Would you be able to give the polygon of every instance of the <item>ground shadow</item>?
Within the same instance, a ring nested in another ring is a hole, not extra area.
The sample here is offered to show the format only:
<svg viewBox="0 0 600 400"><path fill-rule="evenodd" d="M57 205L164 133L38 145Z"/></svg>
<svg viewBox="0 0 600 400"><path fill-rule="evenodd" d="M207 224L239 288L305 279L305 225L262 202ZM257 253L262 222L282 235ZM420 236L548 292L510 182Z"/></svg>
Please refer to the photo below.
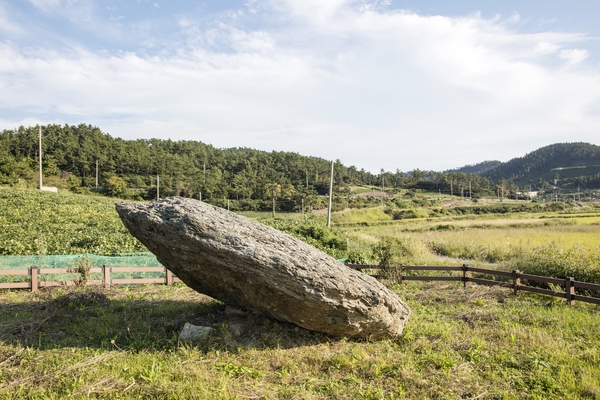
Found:
<svg viewBox="0 0 600 400"><path fill-rule="evenodd" d="M0 341L40 349L64 348L68 347L114 349L133 351L152 350L170 350L182 345L179 335L185 322L213 328L211 334L204 339L184 344L195 346L205 351L245 348L287 348L307 346L338 339L323 334L306 330L295 325L229 307L204 295L199 299L142 299L131 296L124 296L118 291L123 289L86 288L63 290L59 295L48 290L25 302L3 302L0 306Z"/></svg>

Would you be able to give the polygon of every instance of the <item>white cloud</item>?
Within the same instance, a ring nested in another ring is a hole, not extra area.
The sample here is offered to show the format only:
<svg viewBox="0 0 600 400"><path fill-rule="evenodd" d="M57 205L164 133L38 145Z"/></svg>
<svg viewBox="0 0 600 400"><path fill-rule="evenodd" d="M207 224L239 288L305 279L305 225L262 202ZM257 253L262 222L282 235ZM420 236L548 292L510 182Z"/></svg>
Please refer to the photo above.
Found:
<svg viewBox="0 0 600 400"><path fill-rule="evenodd" d="M261 11L251 17L277 22L275 28L267 23L253 29L244 26L244 16L220 20L201 29L187 15L176 18L187 40L173 43L156 57L137 53L101 53L83 49L66 52L22 48L15 44L0 45L1 109L29 111L54 123L58 115L66 123L94 123L113 135L125 137L165 137L201 140L220 147L243 146L272 150L286 150L340 160L376 171L383 167L390 170L419 168L444 169L493 158L507 159L557 141L595 141L600 124L600 78L597 70L554 66L555 54L571 65L584 62L589 53L582 49L559 50L565 47L581 46L584 35L557 32L521 33L515 28L516 18L486 20L477 14L456 18L418 15L413 12L361 7L365 3L354 1L289 0L283 6L278 1L275 14ZM4 118L9 129L22 119ZM258 11L258 4L248 3Z"/></svg>
<svg viewBox="0 0 600 400"><path fill-rule="evenodd" d="M178 26L182 28L186 28L190 26L192 23L188 18L184 17L180 17L177 22Z"/></svg>
<svg viewBox="0 0 600 400"><path fill-rule="evenodd" d="M535 55L547 55L556 53L560 47L560 45L554 43L548 42L541 42L537 43L533 51Z"/></svg>
<svg viewBox="0 0 600 400"><path fill-rule="evenodd" d="M0 3L0 31L11 36L19 36L27 32L19 24L13 21L5 7Z"/></svg>
<svg viewBox="0 0 600 400"><path fill-rule="evenodd" d="M71 22L84 23L92 21L94 13L95 6L92 0L28 0L37 8L46 13L59 16L70 20Z"/></svg>
<svg viewBox="0 0 600 400"><path fill-rule="evenodd" d="M538 20L538 24L541 26L546 25L550 25L555 23L559 20L556 18L551 18L545 19L547 18L542 18Z"/></svg>
<svg viewBox="0 0 600 400"><path fill-rule="evenodd" d="M589 52L584 49L566 49L561 51L559 57L564 60L570 65L574 65L578 64L582 62L589 57Z"/></svg>

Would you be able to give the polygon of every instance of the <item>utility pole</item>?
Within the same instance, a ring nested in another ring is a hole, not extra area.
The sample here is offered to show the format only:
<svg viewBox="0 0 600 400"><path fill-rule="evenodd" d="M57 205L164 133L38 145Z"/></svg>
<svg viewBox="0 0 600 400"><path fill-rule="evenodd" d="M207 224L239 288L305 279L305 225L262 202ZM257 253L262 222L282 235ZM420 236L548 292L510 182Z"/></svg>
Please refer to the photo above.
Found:
<svg viewBox="0 0 600 400"><path fill-rule="evenodd" d="M332 160L331 162L330 182L329 193L328 208L327 223L326 227L330 227L331 217L332 198L333 182L334 163Z"/></svg>
<svg viewBox="0 0 600 400"><path fill-rule="evenodd" d="M98 190L98 183L99 171L98 164L98 160L97 158L95 163L96 165L96 190Z"/></svg>
<svg viewBox="0 0 600 400"><path fill-rule="evenodd" d="M381 204L383 207L383 198L385 195L385 176L384 174L381 178Z"/></svg>
<svg viewBox="0 0 600 400"><path fill-rule="evenodd" d="M39 139L38 143L39 147L39 153L38 151L39 157L39 190L42 190L43 185L42 178L42 136L41 127L39 127Z"/></svg>
<svg viewBox="0 0 600 400"><path fill-rule="evenodd" d="M372 186L373 194L373 198L375 199L375 190L373 185L372 185L372 181L370 176L369 179L369 185Z"/></svg>
<svg viewBox="0 0 600 400"><path fill-rule="evenodd" d="M304 210L304 197L302 197L301 202L301 209L303 219L305 217Z"/></svg>
<svg viewBox="0 0 600 400"><path fill-rule="evenodd" d="M472 192L471 181L469 181L469 197L471 201L472 199Z"/></svg>
<svg viewBox="0 0 600 400"><path fill-rule="evenodd" d="M306 179L306 189L308 189L308 184L309 186L308 179L308 171L309 170L305 169Z"/></svg>
<svg viewBox="0 0 600 400"><path fill-rule="evenodd" d="M159 176L157 173L156 178L156 200L158 201L160 197L159 188Z"/></svg>
<svg viewBox="0 0 600 400"><path fill-rule="evenodd" d="M453 182L451 178L450 182L451 186L451 196L453 196Z"/></svg>

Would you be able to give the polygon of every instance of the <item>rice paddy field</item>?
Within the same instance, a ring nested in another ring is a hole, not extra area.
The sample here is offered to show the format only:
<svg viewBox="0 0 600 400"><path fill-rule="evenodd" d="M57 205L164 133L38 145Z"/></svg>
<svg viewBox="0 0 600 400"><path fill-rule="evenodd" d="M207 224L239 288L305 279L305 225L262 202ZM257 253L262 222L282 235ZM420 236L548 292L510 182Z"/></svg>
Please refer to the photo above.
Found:
<svg viewBox="0 0 600 400"><path fill-rule="evenodd" d="M588 213L565 214L545 213L538 215L511 215L500 218L496 216L443 218L437 219L429 218L418 221L401 221L400 223L347 228L343 228L344 232L357 243L376 243L384 237L400 239L410 251L399 261L405 264L446 264L452 261L458 264L465 262L475 265L480 264L493 264L496 269L517 270L538 275L563 278L573 275L576 279L600 284L600 218L594 208Z"/></svg>

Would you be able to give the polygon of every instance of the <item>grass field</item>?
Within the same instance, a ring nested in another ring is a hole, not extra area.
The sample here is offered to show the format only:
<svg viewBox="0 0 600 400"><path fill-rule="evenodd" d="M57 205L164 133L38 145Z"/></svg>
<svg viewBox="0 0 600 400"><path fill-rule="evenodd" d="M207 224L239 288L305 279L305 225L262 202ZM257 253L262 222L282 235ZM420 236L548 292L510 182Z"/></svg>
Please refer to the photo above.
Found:
<svg viewBox="0 0 600 400"><path fill-rule="evenodd" d="M526 295L515 296L508 290L475 286L466 290L456 285L414 283L392 287L412 308L411 320L401 338L378 341L361 341L331 337L251 314L232 316L224 312L224 305L183 286L146 286L116 289L85 289L43 291L37 295L22 291L0 293L0 397L8 399L40 398L173 399L460 399L592 399L600 397L600 308L581 304L570 307L555 299ZM195 343L179 341L177 335L186 321L216 328L209 338Z"/></svg>
<svg viewBox="0 0 600 400"><path fill-rule="evenodd" d="M514 269L533 274L563 278L573 276L578 280L594 283L600 283L600 226L597 222L584 224L575 219L499 220L475 220L436 224L426 223L415 229L416 225L388 225L344 229L352 241L364 250L366 246L359 244L365 242L374 244L385 237L392 237L399 241L399 246L408 249L398 261L406 265L415 264L446 264L454 260L454 264L465 262L474 264L483 263L493 263L498 268L508 270ZM591 218L584 218L583 222L590 222Z"/></svg>
<svg viewBox="0 0 600 400"><path fill-rule="evenodd" d="M567 307L560 299L475 285L464 290L459 284L407 282L401 285L386 282L412 309L411 319L401 338L375 341L331 337L252 314L232 315L225 312L225 305L180 285L96 289L86 288L43 290L35 294L25 291L0 291L0 398L19 399L103 398L108 399L190 399L600 399L600 307L582 303ZM528 213L442 216L434 218L393 220L381 207L334 214L334 219L351 225L330 231L322 227L323 217L312 217L306 225L299 214L278 214L278 220L269 220L269 214L248 214L341 255L345 250L363 253L376 263L373 249L384 238L394 238L398 260L406 264L459 264L463 262L495 263L498 268L528 269L541 275L579 274L577 279L600 282L600 218L596 209L575 213ZM137 245L120 224L111 199L0 189L0 224L7 227L0 234L0 248L35 254L42 252L86 252L90 248L112 253ZM198 342L182 342L177 337L185 322L214 327L212 335Z"/></svg>
<svg viewBox="0 0 600 400"><path fill-rule="evenodd" d="M24 190L0 188L0 255L76 254L92 253L105 255L122 252L146 251L145 247L126 230L116 213L114 205L117 200L104 197L76 195L67 192L55 193L41 192L34 190Z"/></svg>

